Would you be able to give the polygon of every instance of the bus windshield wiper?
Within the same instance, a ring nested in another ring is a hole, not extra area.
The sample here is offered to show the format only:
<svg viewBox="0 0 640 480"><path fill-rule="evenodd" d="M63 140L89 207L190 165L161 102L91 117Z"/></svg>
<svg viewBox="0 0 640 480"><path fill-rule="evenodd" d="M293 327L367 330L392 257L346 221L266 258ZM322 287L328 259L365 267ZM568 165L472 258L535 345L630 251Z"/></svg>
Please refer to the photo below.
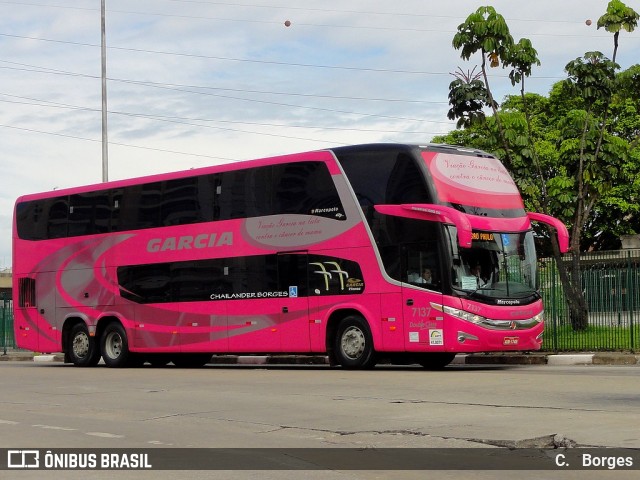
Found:
<svg viewBox="0 0 640 480"><path fill-rule="evenodd" d="M472 291L473 290L463 289L459 287L453 286L452 287L454 290L464 294L469 297L482 297L487 296L480 293L477 293L481 290L495 291L496 289L495 288L487 287L479 287Z"/></svg>

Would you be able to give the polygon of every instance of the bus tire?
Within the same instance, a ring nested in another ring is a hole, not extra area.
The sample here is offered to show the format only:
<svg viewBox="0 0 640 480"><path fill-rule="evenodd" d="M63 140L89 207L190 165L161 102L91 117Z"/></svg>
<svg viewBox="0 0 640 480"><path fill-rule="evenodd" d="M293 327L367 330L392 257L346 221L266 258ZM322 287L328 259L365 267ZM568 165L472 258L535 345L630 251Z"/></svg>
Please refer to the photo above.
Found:
<svg viewBox="0 0 640 480"><path fill-rule="evenodd" d="M211 361L212 355L208 353L184 353L173 356L172 361L175 366L179 368L198 368L202 367Z"/></svg>
<svg viewBox="0 0 640 480"><path fill-rule="evenodd" d="M418 363L423 366L423 368L430 370L441 370L451 363L455 357L456 353L444 352L436 352L432 353L429 353L422 355Z"/></svg>
<svg viewBox="0 0 640 480"><path fill-rule="evenodd" d="M69 335L68 347L69 351L69 357L72 363L78 367L95 367L98 363L100 359L100 350L95 338L89 335L88 329L84 323L78 323L71 328Z"/></svg>
<svg viewBox="0 0 640 480"><path fill-rule="evenodd" d="M338 326L334 341L334 351L336 358L338 364L345 368L352 369L357 369L372 368L376 363L375 352L373 346L372 336L368 325L365 319L357 315L351 315L344 318Z"/></svg>
<svg viewBox="0 0 640 480"><path fill-rule="evenodd" d="M101 351L105 364L109 367L120 368L135 365L135 355L130 352L128 346L128 341L124 327L118 322L112 322L107 325L103 332L101 340Z"/></svg>

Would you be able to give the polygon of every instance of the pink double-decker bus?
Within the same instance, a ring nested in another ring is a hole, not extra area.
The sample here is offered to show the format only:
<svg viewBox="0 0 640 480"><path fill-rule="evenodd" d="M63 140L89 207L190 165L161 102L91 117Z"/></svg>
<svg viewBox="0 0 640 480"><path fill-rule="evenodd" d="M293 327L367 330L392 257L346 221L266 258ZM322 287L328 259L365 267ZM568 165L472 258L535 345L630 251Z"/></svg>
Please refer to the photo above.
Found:
<svg viewBox="0 0 640 480"><path fill-rule="evenodd" d="M111 368L145 363L200 367L219 354L327 354L331 363L350 368L366 368L383 359L399 363L418 363L428 368L440 368L451 362L456 353L539 349L542 341L544 307L536 287L536 256L531 221L542 221L556 228L561 249L566 251L569 237L563 223L544 215L525 212L517 187L499 160L481 151L443 145L370 144L337 148L23 196L17 200L14 213L13 254L14 329L18 346L38 352L64 352L66 361L79 366L95 366L101 358Z"/></svg>

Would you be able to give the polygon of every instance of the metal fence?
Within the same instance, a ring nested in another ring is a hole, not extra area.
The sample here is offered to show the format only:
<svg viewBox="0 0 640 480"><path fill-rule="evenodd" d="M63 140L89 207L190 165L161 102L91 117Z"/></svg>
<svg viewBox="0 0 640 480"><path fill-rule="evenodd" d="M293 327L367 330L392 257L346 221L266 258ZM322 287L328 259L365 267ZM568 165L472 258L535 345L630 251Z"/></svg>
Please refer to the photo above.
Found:
<svg viewBox="0 0 640 480"><path fill-rule="evenodd" d="M13 329L13 307L12 302L8 295L3 292L0 296L1 315L0 320L0 347L5 355L8 348L14 348L16 347Z"/></svg>
<svg viewBox="0 0 640 480"><path fill-rule="evenodd" d="M571 324L568 306L555 260L551 259L540 259L539 264L539 277L538 282L545 306L546 326L544 335L543 351L640 351L640 250L621 250L583 254L580 259L581 285L589 310L588 327L582 331L574 331ZM13 327L13 307L11 299L3 293L0 302L2 307L0 323L0 348L4 350L16 348ZM571 256L564 256L564 261L571 262Z"/></svg>
<svg viewBox="0 0 640 480"><path fill-rule="evenodd" d="M552 259L541 259L539 263L539 284L545 305L546 327L544 337L543 350L552 351L640 351L640 250L621 250L581 254L580 261L581 286L589 312L588 324L586 330L576 331L572 328L567 301L558 272L556 262ZM572 259L571 255L566 255L563 260L569 264Z"/></svg>

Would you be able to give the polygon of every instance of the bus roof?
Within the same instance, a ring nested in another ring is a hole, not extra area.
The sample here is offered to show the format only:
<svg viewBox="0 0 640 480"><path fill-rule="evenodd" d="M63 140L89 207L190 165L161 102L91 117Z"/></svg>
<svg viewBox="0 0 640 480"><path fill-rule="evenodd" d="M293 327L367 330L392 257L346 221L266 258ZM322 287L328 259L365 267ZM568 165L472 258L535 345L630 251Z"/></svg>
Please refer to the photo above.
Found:
<svg viewBox="0 0 640 480"><path fill-rule="evenodd" d="M90 184L22 195L17 199L15 203L42 198L46 198L68 194L75 194L161 181L171 179L186 178L197 175L210 174L276 164L309 160L309 155L317 155L319 160L330 160L342 154L370 151L383 151L387 150L406 151L418 150L471 155L482 157L496 158L491 155L480 150L467 148L459 146L443 144L375 143L370 143L315 150L303 152L214 165L184 170L174 171L100 183Z"/></svg>
<svg viewBox="0 0 640 480"><path fill-rule="evenodd" d="M332 148L328 149L337 154L352 153L375 150L381 151L388 150L396 150L409 151L417 149L425 151L466 155L471 155L479 157L496 158L495 156L481 150L456 145L427 143L423 144L384 143L371 143L369 144L363 144Z"/></svg>

